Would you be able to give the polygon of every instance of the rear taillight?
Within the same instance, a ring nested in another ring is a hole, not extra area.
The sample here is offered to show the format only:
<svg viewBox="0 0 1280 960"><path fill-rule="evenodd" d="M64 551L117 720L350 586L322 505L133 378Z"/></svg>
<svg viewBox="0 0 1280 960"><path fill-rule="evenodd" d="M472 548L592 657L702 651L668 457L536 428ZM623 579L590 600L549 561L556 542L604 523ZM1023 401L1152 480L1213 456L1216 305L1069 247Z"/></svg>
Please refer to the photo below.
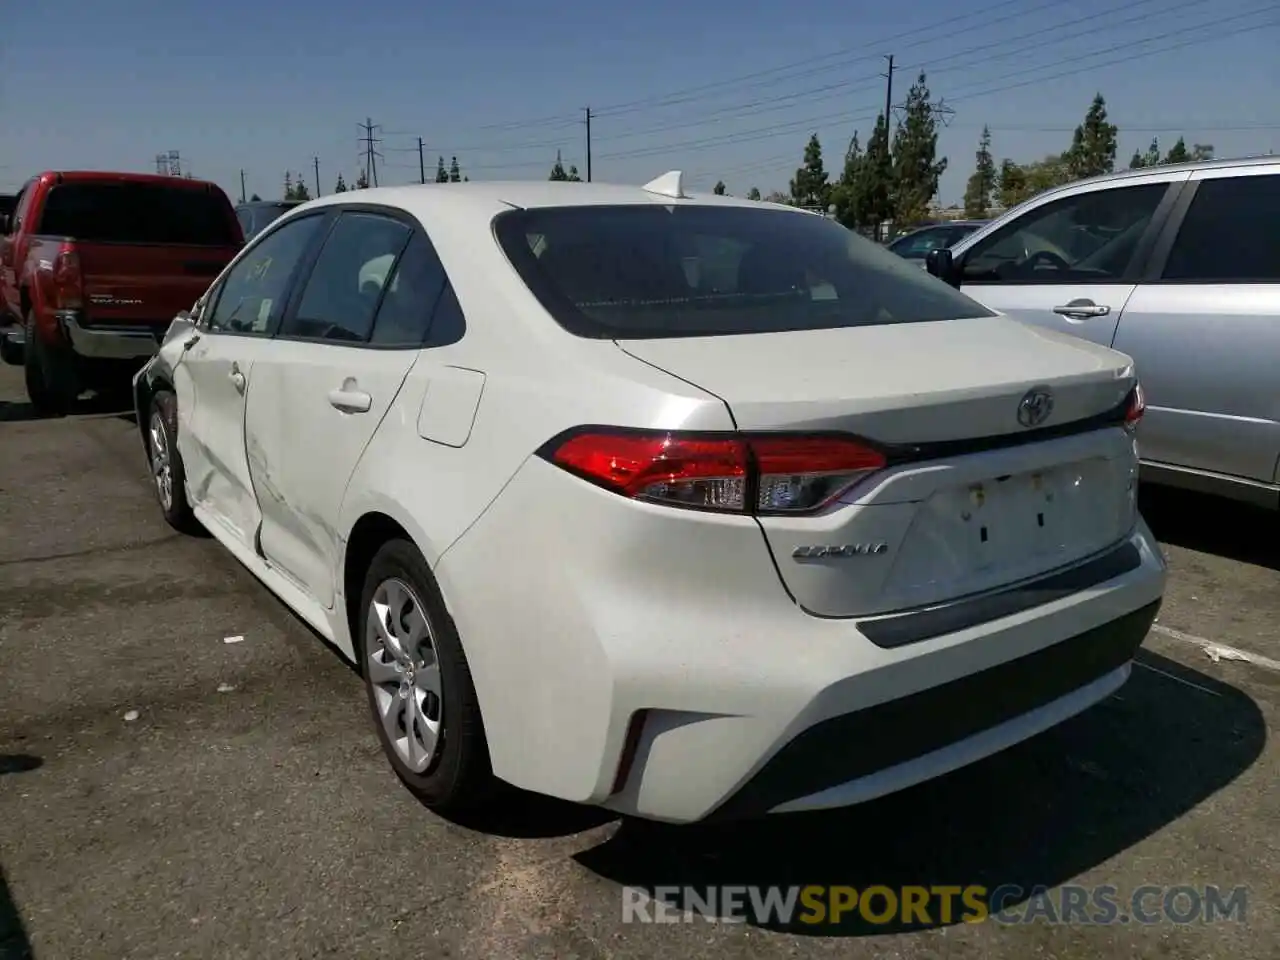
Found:
<svg viewBox="0 0 1280 960"><path fill-rule="evenodd" d="M854 439L842 437L752 434L712 435L649 431L594 429L571 434L542 451L547 460L595 484L634 499L705 510L740 513L794 513L818 509L887 463L882 453Z"/></svg>
<svg viewBox="0 0 1280 960"><path fill-rule="evenodd" d="M55 310L78 310L83 308L83 283L80 259L73 243L63 242L54 259L52 270L52 282L53 306Z"/></svg>
<svg viewBox="0 0 1280 960"><path fill-rule="evenodd" d="M1146 407L1144 394L1140 384L1135 384L1126 401L1124 416L1124 426L1126 430L1135 431L1145 412Z"/></svg>

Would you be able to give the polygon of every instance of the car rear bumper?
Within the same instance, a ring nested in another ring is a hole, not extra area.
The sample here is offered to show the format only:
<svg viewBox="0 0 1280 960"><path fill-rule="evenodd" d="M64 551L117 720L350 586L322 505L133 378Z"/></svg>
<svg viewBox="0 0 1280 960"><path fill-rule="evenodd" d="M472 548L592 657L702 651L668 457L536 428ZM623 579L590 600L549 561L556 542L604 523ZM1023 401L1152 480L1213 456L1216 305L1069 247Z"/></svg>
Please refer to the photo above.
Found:
<svg viewBox="0 0 1280 960"><path fill-rule="evenodd" d="M57 313L57 323L65 338L78 356L89 359L112 360L136 360L148 358L156 352L167 323L159 324L147 323L123 324L99 327L86 325L82 316L76 312L65 311Z"/></svg>
<svg viewBox="0 0 1280 960"><path fill-rule="evenodd" d="M758 527L748 518L702 515L631 502L586 485L539 461L530 461L477 523L443 557L436 571L469 657L496 774L520 787L670 823L853 804L931 778L1036 734L1109 695L1122 684L1163 596L1166 569L1158 545L1141 519L1125 545L1130 558L1075 591L1047 590L1041 603L996 605L987 621L950 618L934 635L895 645L876 644L852 621L806 615L784 591ZM565 483L578 485L565 503Z"/></svg>

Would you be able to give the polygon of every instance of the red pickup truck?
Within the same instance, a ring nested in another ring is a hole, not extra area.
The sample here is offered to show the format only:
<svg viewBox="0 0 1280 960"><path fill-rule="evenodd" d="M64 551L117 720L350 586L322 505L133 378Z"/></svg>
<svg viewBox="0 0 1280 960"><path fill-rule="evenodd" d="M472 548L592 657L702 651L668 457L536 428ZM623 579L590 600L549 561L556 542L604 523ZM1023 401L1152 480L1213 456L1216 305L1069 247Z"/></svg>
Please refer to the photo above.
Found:
<svg viewBox="0 0 1280 960"><path fill-rule="evenodd" d="M153 353L176 312L189 308L243 245L243 233L227 195L211 182L147 174L91 172L45 172L29 180L19 193L11 216L0 215L0 323L4 360L24 365L28 397L38 413L64 415L83 390L107 391L126 387L133 372Z"/></svg>

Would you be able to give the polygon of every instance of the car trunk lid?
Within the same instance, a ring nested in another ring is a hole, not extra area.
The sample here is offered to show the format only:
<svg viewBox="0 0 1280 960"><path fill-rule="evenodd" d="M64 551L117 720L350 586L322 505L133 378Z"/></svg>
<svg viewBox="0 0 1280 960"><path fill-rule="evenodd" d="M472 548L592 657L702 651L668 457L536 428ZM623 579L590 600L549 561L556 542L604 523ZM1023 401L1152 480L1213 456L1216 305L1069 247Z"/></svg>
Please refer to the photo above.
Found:
<svg viewBox="0 0 1280 960"><path fill-rule="evenodd" d="M618 341L627 353L722 398L741 432L850 433L885 451L887 465L815 513L758 516L785 585L799 604L817 615L847 617L885 613L936 603L991 589L1080 561L1114 544L1131 529L1135 514L1136 459L1130 434L1106 419L1123 406L1135 383L1131 360L1113 351L998 316L933 323L913 323L760 335Z"/></svg>

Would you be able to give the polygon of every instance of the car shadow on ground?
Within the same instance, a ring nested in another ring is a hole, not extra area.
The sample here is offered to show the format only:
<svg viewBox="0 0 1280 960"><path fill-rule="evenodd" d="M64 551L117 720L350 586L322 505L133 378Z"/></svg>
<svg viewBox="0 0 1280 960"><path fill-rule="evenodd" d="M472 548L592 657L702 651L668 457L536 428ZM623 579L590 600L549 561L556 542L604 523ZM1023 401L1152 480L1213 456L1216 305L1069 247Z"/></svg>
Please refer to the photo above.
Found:
<svg viewBox="0 0 1280 960"><path fill-rule="evenodd" d="M0 867L0 960L30 960L34 955L21 917L12 898L4 871ZM0 754L0 777L11 774L18 774L38 769L42 764L40 757L24 754Z"/></svg>
<svg viewBox="0 0 1280 960"><path fill-rule="evenodd" d="M95 416L116 416L136 422L136 417L130 408L128 398L117 396L91 394L77 400L68 416L72 417ZM0 422L23 422L59 419L64 418L38 413L28 401L0 400Z"/></svg>
<svg viewBox="0 0 1280 960"><path fill-rule="evenodd" d="M1256 704L1243 692L1144 650L1129 681L1115 696L1065 724L984 761L906 791L845 810L781 816L732 825L672 827L628 820L606 841L575 856L581 864L606 879L664 899L679 909L702 909L683 889L692 888L703 898L707 887L845 885L856 889L979 885L991 891L1011 885L1020 890L1002 902L1016 914L1038 887L1055 888L1151 836L1238 777L1259 757L1266 740L1264 720ZM958 897L951 918L941 917L935 900L929 921L870 923L855 910L835 922L807 922L802 908L787 923L776 917L748 918L747 922L768 929L812 936L851 937L910 931L959 923L964 909ZM659 887L682 888L680 894L658 894Z"/></svg>
<svg viewBox="0 0 1280 960"><path fill-rule="evenodd" d="M1278 518L1275 512L1217 497L1169 488L1144 486L1140 495L1140 509L1159 542L1250 564L1280 570L1280 539L1268 532L1276 530Z"/></svg>

